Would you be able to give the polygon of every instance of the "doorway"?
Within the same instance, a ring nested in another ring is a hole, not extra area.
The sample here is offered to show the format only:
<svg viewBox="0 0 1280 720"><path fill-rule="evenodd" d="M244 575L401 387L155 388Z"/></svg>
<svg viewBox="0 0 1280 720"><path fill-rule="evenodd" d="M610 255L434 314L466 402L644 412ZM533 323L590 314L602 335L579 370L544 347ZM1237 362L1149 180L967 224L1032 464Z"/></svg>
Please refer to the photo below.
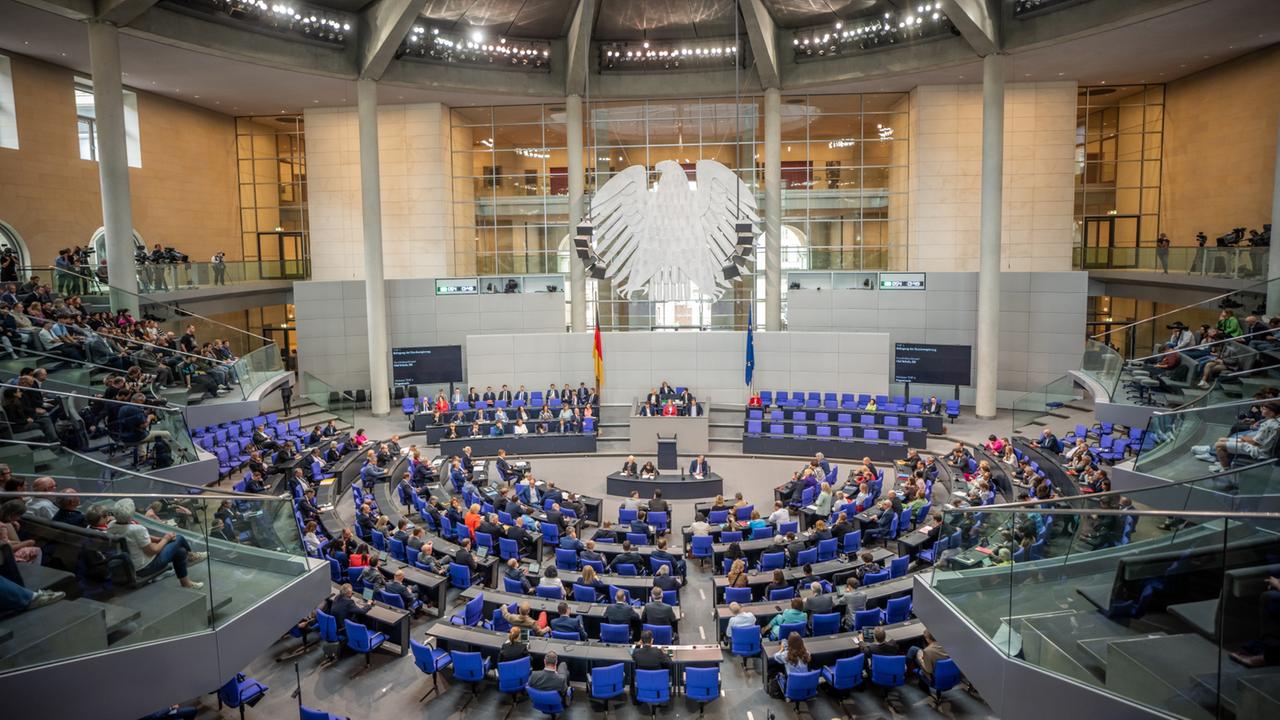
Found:
<svg viewBox="0 0 1280 720"><path fill-rule="evenodd" d="M1137 252L1140 218L1135 215L1106 215L1084 217L1083 237L1084 253L1082 260L1084 269L1111 268L1132 268L1137 266Z"/></svg>
<svg viewBox="0 0 1280 720"><path fill-rule="evenodd" d="M304 279L308 277L309 252L308 241L305 233L300 231L275 230L257 232L259 273L260 279Z"/></svg>

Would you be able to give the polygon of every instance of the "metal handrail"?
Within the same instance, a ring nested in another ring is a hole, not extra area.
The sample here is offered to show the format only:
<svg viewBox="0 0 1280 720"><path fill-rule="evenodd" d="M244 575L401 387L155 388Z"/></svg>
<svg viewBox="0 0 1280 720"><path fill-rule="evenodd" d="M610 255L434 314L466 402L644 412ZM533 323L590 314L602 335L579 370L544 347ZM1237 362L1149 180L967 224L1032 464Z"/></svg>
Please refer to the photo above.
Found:
<svg viewBox="0 0 1280 720"><path fill-rule="evenodd" d="M90 330L90 332L103 337L156 349L162 352L196 358L200 360L223 365L233 365L237 360L224 360L191 353L175 348L162 347L133 337L123 337L107 334L105 335L96 331ZM17 313L10 310L11 314L20 315L29 319L37 319L45 323L57 321L49 318L32 316L26 313ZM60 358L72 362L77 362L66 358Z"/></svg>
<svg viewBox="0 0 1280 720"><path fill-rule="evenodd" d="M109 497L114 498L125 498L188 499L195 498L240 501L247 497L263 500L287 500L285 496L241 494L229 493L225 491L204 492L197 494L131 493L109 492L86 492L76 492L76 497L87 498ZM43 497L51 500L66 499L70 494L62 492L41 492L29 491L18 493L0 491L0 498L6 499L15 498L20 499L34 497Z"/></svg>
<svg viewBox="0 0 1280 720"><path fill-rule="evenodd" d="M1183 350L1167 350L1147 356L1139 358L1132 358L1125 362L1140 362L1165 356L1174 353L1181 353L1188 349L1201 349L1259 335L1266 335L1280 332L1280 330L1270 329L1266 330L1243 334L1239 336L1225 338L1207 343L1192 346Z"/></svg>
<svg viewBox="0 0 1280 720"><path fill-rule="evenodd" d="M1240 292L1247 292L1260 285L1264 285L1280 279L1279 277L1259 281L1240 289L1230 291L1207 299L1203 301L1186 305L1166 312L1155 315L1091 336L1094 339L1102 338L1114 333L1166 316L1220 300Z"/></svg>
<svg viewBox="0 0 1280 720"><path fill-rule="evenodd" d="M1215 520L1229 518L1240 518L1264 520L1280 520L1280 512L1241 511L1237 512L1171 510L1115 509L1098 508L1082 509L1057 508L1044 508L1034 510L1035 514L1050 515L1078 515L1082 513L1101 516L1182 517ZM987 506L952 508L946 512L959 512L967 514L979 514L993 509L998 513L1017 513L1020 509L1014 508Z"/></svg>

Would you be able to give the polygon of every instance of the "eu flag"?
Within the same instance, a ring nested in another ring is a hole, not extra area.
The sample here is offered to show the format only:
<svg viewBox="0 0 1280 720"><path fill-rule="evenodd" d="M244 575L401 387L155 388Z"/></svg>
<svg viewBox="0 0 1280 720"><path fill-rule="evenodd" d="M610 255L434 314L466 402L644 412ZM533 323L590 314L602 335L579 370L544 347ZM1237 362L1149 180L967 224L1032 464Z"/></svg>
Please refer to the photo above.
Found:
<svg viewBox="0 0 1280 720"><path fill-rule="evenodd" d="M749 306L748 313L745 358L745 383L748 387L752 386L754 367L755 363L754 350L754 341L753 336L754 326L751 309Z"/></svg>

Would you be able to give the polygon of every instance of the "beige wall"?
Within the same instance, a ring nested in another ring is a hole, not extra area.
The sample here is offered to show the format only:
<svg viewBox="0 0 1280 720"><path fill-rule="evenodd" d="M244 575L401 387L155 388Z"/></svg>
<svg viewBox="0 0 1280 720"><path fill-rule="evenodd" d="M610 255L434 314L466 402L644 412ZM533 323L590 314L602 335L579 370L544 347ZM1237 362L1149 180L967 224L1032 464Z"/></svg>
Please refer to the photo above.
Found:
<svg viewBox="0 0 1280 720"><path fill-rule="evenodd" d="M1076 90L1075 82L1015 83L1006 87L1003 203L1002 269L1006 271L1062 271L1070 269L1073 219L1074 153ZM979 248L982 133L982 93L979 85L918 86L912 93L909 222L906 269L925 271L977 271Z"/></svg>
<svg viewBox="0 0 1280 720"><path fill-rule="evenodd" d="M1275 166L1278 116L1280 109L1280 44L1170 83L1166 90L1163 178L1162 229L1175 245L1193 245L1195 232L1203 230L1211 240L1237 226L1261 229L1262 224L1270 221Z"/></svg>
<svg viewBox="0 0 1280 720"><path fill-rule="evenodd" d="M203 261L217 249L225 249L231 258L238 257L240 247L236 192L234 119L160 96L137 92L142 168L130 168L134 228L148 242L174 246ZM97 163L80 159L77 139L72 71L17 55L11 55L20 150L0 149L0 219L17 229L36 264L52 264L59 248L87 244L102 222Z"/></svg>
<svg viewBox="0 0 1280 720"><path fill-rule="evenodd" d="M448 107L435 103L380 107L378 117L384 272L387 279L449 277L453 238L452 226L449 113ZM312 277L316 280L363 280L363 270L358 123L355 108L328 108L305 111Z"/></svg>

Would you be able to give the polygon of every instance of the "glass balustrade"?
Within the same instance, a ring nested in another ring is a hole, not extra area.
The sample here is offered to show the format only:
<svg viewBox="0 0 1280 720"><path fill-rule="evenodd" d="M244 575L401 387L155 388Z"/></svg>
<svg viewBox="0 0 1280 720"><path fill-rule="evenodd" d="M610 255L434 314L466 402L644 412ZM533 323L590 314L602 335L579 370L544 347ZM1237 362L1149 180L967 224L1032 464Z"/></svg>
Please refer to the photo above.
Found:
<svg viewBox="0 0 1280 720"><path fill-rule="evenodd" d="M1181 509L1198 492L1248 484L1244 474L1260 469L1256 466L1175 486L1063 499L1036 505L944 509L938 536L948 538L951 547L939 554L930 583L938 595L1011 658L1182 718L1264 717L1240 711L1268 695L1272 669L1247 667L1231 657L1231 653L1248 662L1266 645L1259 603L1268 577L1280 574L1275 558L1280 549L1280 514L1247 512L1252 498L1237 497L1220 511L1190 512Z"/></svg>
<svg viewBox="0 0 1280 720"><path fill-rule="evenodd" d="M1012 404L1014 432L1035 423L1039 423L1065 406L1083 397L1083 391L1078 388L1072 376L1062 376L1015 399Z"/></svg>
<svg viewBox="0 0 1280 720"><path fill-rule="evenodd" d="M342 392L309 372L302 371L299 378L300 394L310 401L334 416L336 420L354 427L355 421L354 403L344 400ZM415 397L415 402L421 401Z"/></svg>
<svg viewBox="0 0 1280 720"><path fill-rule="evenodd" d="M269 281L307 279L310 275L309 259L259 262L255 261L229 261L219 266L210 262L170 263L137 265L136 271L139 292L145 294L172 292ZM93 267L72 271L50 266L28 268L32 272L53 277L55 291L66 294L93 295L106 295L109 291L110 276L100 276Z"/></svg>
<svg viewBox="0 0 1280 720"><path fill-rule="evenodd" d="M289 499L208 491L151 478L127 477L118 470L86 466L84 461L60 457L56 470L90 473L88 477L55 475L57 493L0 493L0 503L27 503L28 511L18 520L31 547L17 550L17 578L3 571L0 619L0 673L217 629L310 570ZM37 512L43 502L55 503L69 522L50 521ZM65 593L49 604L31 603L35 590ZM184 572L189 583L180 581L178 572Z"/></svg>
<svg viewBox="0 0 1280 720"><path fill-rule="evenodd" d="M1114 395L1120 379L1124 364L1124 360L1119 352L1105 344L1089 338L1086 343L1081 369L1084 374L1090 377L1102 387L1108 396Z"/></svg>
<svg viewBox="0 0 1280 720"><path fill-rule="evenodd" d="M1211 404L1212 398L1207 393L1194 406L1152 415L1146 429L1146 439L1134 462L1134 471L1176 482L1197 478L1217 468L1216 444L1222 439L1231 439L1232 443L1228 458L1238 464L1243 463L1255 464L1255 459L1273 458L1275 448L1262 448L1257 451L1238 449L1249 443L1240 438L1252 437L1253 427L1260 419L1260 401L1251 400ZM1248 495L1280 493L1280 481L1273 466L1263 465L1233 474L1222 486L1223 491ZM1250 452L1256 452L1259 458L1251 458Z"/></svg>
<svg viewBox="0 0 1280 720"><path fill-rule="evenodd" d="M1171 247L1162 255L1156 247L1086 247L1076 246L1073 250L1073 267L1079 270L1106 269L1147 272L1166 272L1170 274L1236 279L1262 279L1268 277L1269 260L1267 247Z"/></svg>

